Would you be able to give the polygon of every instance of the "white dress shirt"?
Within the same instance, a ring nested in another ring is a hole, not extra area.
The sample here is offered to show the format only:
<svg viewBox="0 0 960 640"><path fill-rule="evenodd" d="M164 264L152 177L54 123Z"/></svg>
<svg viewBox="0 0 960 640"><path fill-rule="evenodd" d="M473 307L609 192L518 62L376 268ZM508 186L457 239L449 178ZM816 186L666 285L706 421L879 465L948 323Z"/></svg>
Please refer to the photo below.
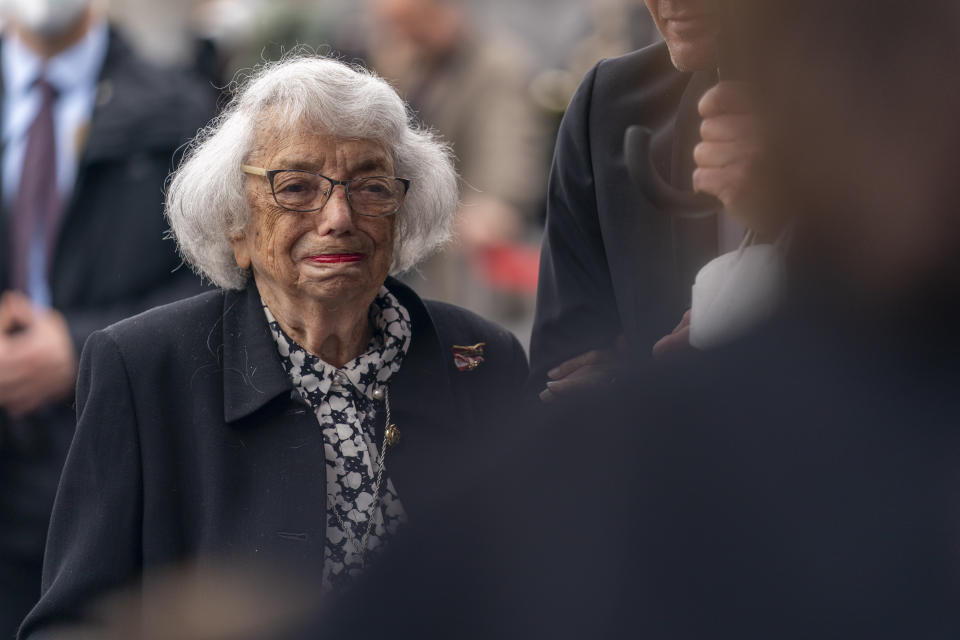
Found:
<svg viewBox="0 0 960 640"><path fill-rule="evenodd" d="M109 37L106 21L92 27L81 40L66 50L47 60L28 48L15 33L8 33L3 39L0 51L4 89L2 111L2 184L4 207L11 213L19 187L29 130L39 111L42 99L40 89L34 84L43 71L45 79L59 92L54 109L54 121L57 161L56 182L62 204L68 205L77 176L78 165L97 98L99 76L106 56ZM29 295L36 304L48 307L51 299L46 270L46 244L41 233L33 242L30 253Z"/></svg>

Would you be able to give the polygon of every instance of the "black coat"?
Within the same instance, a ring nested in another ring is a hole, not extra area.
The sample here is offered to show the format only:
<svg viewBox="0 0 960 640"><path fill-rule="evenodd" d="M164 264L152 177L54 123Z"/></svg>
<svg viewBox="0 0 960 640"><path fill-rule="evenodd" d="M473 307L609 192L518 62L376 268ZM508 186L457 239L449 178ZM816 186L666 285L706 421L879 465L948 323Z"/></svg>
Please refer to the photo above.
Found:
<svg viewBox="0 0 960 640"><path fill-rule="evenodd" d="M300 399L282 365L254 285L241 292L211 292L145 313L92 335L83 354L78 389L78 424L55 504L44 565L43 596L22 627L22 637L34 637L49 624L71 618L90 598L131 581L144 569L205 554L290 562L313 576L322 576L326 525L324 439L314 414ZM463 448L482 426L496 422L504 412L516 410L515 401L527 374L526 357L515 336L467 311L442 303L424 302L402 284L389 279L388 287L411 314L413 335L410 350L390 386L393 419L402 436L387 458L388 471L412 521L443 497L457 471L445 469L447 447ZM474 371L459 372L454 364L451 347L486 342L486 361ZM378 439L382 437L383 417L378 417Z"/></svg>
<svg viewBox="0 0 960 640"><path fill-rule="evenodd" d="M698 100L716 80L714 73L682 73L673 68L666 45L661 43L619 58L600 62L584 79L565 116L558 135L549 186L546 229L543 244L536 315L531 344L532 383L542 389L546 371L573 356L592 349L608 346L622 333L640 358L647 358L655 341L670 331L689 306L689 290L697 270L717 254L716 219L712 217L698 222L679 222L655 206L629 178L624 151L624 135L629 126L639 124L653 131L653 157L660 175L678 189L692 189L693 148L699 141Z"/></svg>
<svg viewBox="0 0 960 640"><path fill-rule="evenodd" d="M198 130L214 112L211 91L180 72L161 70L139 59L116 33L111 33L106 58L100 75L98 95L72 196L64 212L53 253L50 281L53 307L64 314L78 354L89 333L153 306L198 293L201 289L199 280L180 264L173 241L164 239L166 225L162 211L164 182L170 171L176 150ZM37 594L45 533L59 473L73 431L75 418L71 400L45 409L15 424L0 411L0 560L37 565L36 582L22 586ZM9 287L7 212L0 212L0 292Z"/></svg>

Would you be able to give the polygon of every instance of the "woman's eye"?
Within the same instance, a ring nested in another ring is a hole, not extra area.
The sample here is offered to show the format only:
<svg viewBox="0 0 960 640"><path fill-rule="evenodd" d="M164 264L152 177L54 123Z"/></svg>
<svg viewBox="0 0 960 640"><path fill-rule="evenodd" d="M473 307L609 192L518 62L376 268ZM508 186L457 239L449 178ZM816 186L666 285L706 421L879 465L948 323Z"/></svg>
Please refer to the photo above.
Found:
<svg viewBox="0 0 960 640"><path fill-rule="evenodd" d="M381 195L389 193L389 187L381 181L368 181L370 182L365 182L360 185L360 191L363 193L373 195Z"/></svg>
<svg viewBox="0 0 960 640"><path fill-rule="evenodd" d="M296 181L284 184L280 186L279 191L286 193L300 193L306 191L310 189L310 185L306 183L302 182L294 182Z"/></svg>

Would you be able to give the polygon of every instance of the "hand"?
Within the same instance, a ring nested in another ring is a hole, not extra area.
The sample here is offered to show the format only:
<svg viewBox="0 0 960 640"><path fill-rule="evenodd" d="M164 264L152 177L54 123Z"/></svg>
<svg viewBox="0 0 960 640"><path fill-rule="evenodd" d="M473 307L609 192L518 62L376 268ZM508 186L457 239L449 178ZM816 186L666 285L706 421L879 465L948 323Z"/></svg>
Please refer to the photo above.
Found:
<svg viewBox="0 0 960 640"><path fill-rule="evenodd" d="M615 381L620 369L618 354L625 349L625 341L621 335L615 349L593 350L580 355L565 362L548 372L549 381L546 388L539 395L542 402L551 402L562 396L611 384Z"/></svg>
<svg viewBox="0 0 960 640"><path fill-rule="evenodd" d="M34 306L28 298L18 291L6 291L0 298L0 341L7 336L28 327L34 321Z"/></svg>
<svg viewBox="0 0 960 640"><path fill-rule="evenodd" d="M658 341L653 348L653 357L656 359L662 359L672 354L688 351L693 349L689 341L691 312L688 310L683 316L680 322L672 332Z"/></svg>
<svg viewBox="0 0 960 640"><path fill-rule="evenodd" d="M12 418L21 418L46 405L69 398L73 392L76 378L77 364L75 349L64 318L58 311L38 309L18 294L6 294L0 302L0 328L16 327L15 332L5 331L0 335L0 404Z"/></svg>
<svg viewBox="0 0 960 640"><path fill-rule="evenodd" d="M701 126L701 142L695 147L694 157L697 167L693 174L693 186L696 191L714 195L723 203L726 213L747 227L765 236L777 235L782 223L777 218L774 208L767 204L762 194L762 182L759 175L762 166L765 145L762 122L754 97L748 84L724 81L709 90L699 102L699 112L703 119Z"/></svg>

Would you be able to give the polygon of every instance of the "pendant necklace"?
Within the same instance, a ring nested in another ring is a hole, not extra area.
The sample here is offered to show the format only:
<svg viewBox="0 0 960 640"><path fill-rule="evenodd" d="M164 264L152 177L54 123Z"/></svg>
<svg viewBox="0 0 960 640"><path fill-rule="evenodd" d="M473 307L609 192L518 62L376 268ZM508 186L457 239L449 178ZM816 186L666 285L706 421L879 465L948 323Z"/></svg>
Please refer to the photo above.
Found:
<svg viewBox="0 0 960 640"><path fill-rule="evenodd" d="M359 542L353 532L352 528L347 525L344 518L340 513L341 509L339 505L333 504L333 512L337 521L356 551L356 555L359 555L361 568L365 566L367 547L381 499L383 481L385 474L385 464L387 449L397 444L401 436L396 426L391 423L391 409L388 388L374 390L373 395L375 400L383 400L385 404L385 428L377 462L378 470L374 488L374 496L370 507L365 530Z"/></svg>

